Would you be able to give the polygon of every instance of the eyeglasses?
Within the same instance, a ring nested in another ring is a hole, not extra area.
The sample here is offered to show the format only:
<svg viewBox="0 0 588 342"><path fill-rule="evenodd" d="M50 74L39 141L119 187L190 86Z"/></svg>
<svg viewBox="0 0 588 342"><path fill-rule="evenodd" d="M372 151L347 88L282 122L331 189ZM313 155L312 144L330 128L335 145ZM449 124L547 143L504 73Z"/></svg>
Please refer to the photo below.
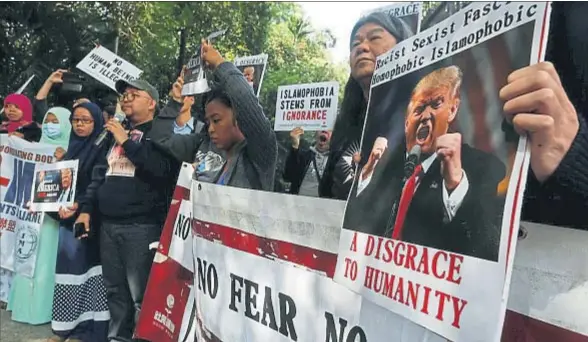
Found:
<svg viewBox="0 0 588 342"><path fill-rule="evenodd" d="M85 124L83 125L88 125L94 122L94 120L86 118L72 118L71 121L73 124L80 123Z"/></svg>
<svg viewBox="0 0 588 342"><path fill-rule="evenodd" d="M121 95L119 99L121 103L128 100L130 102L134 101L135 98L140 97L148 98L147 96L143 96L137 93L132 93L128 92L130 93L125 93Z"/></svg>

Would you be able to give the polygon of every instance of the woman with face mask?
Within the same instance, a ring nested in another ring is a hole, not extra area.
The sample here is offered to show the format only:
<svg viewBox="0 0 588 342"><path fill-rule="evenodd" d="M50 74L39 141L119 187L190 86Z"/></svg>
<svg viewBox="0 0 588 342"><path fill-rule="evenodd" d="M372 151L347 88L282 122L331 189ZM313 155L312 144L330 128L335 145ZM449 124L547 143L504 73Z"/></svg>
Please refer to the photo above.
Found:
<svg viewBox="0 0 588 342"><path fill-rule="evenodd" d="M8 305L8 310L12 311L12 320L19 322L37 325L51 322L52 307L55 279L55 268L57 253L59 230L59 223L48 215L44 215L38 241L39 245L37 254L34 278L30 278L20 275L14 275ZM56 155L64 155L69 142L72 127L70 121L70 113L67 109L60 107L54 107L47 112L44 118L40 143L48 144L56 146Z"/></svg>
<svg viewBox="0 0 588 342"><path fill-rule="evenodd" d="M61 107L53 107L47 111L43 120L42 129L42 135L39 142L57 146L55 153L56 160L61 160L65 154L65 152L69 142L72 126L70 120L71 113L68 109Z"/></svg>
<svg viewBox="0 0 588 342"><path fill-rule="evenodd" d="M73 128L65 156L62 160L78 160L78 172L73 176L77 178L74 207L60 209L58 213L50 213L51 216L59 221L59 240L57 252L55 291L53 301L53 310L51 327L54 334L48 341L107 341L109 314L106 301L106 293L102 277L102 267L100 261L98 237L94 228L99 227L98 217L92 217L92 235L79 238L74 237L73 225L79 213L78 200L84 196L87 188L91 181L92 171L97 163L104 162L108 145L95 146L95 141L104 127L104 117L100 108L95 103L82 103L75 107L71 120ZM90 296L79 296L79 293L90 293ZM70 282L72 278L78 279L75 283Z"/></svg>

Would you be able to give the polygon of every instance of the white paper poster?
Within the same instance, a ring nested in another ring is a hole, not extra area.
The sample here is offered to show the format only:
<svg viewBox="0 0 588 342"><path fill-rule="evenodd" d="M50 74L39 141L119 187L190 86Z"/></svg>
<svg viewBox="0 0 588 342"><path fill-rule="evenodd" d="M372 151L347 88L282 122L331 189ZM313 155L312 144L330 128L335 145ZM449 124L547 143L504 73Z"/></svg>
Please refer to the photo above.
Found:
<svg viewBox="0 0 588 342"><path fill-rule="evenodd" d="M61 208L67 208L73 206L75 199L78 165L78 160L70 160L49 164L37 164L35 168L34 179L31 196L32 199L30 208L34 211L51 212L57 212Z"/></svg>
<svg viewBox="0 0 588 342"><path fill-rule="evenodd" d="M138 79L142 73L140 69L124 59L118 56L103 46L97 46L77 64L77 68L84 72L103 84L116 91L115 84L119 79L130 81L134 79Z"/></svg>
<svg viewBox="0 0 588 342"><path fill-rule="evenodd" d="M337 114L338 104L339 84L336 82L321 82L323 83L302 84L282 86L278 88L274 129L276 131L290 131L296 127L300 127L307 131L329 130L333 128Z"/></svg>

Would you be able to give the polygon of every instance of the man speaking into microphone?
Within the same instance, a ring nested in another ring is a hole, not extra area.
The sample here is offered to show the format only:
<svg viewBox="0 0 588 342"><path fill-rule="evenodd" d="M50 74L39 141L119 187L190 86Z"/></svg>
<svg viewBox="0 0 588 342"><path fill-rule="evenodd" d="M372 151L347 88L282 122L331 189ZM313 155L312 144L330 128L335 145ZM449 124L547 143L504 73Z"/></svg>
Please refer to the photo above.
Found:
<svg viewBox="0 0 588 342"><path fill-rule="evenodd" d="M462 143L462 137L460 133L450 131L451 124L456 121L460 104L461 71L456 65L437 69L423 77L414 88L405 114L405 134L406 140L404 162L390 155L392 151L380 152L382 158L371 158L363 168L358 180L358 200L362 195L362 189L368 187L378 187L383 194L382 198L393 202L385 222L377 221L370 227L364 226L360 230L368 233L493 261L497 261L500 237L502 205L497 196L497 184L505 177L505 165L495 156ZM371 175L364 171L381 172L377 182L370 182ZM380 142L376 149L385 143ZM364 185L366 181L373 184Z"/></svg>
<svg viewBox="0 0 588 342"><path fill-rule="evenodd" d="M159 239L163 223L166 217L179 168L178 164L173 157L156 147L153 141L173 133L173 129L169 122L164 125L154 117L159 99L158 91L145 80L134 80L130 81L118 80L115 85L118 92L122 94L116 117L126 117L125 123L113 117L104 127L109 133L104 143L110 147L105 165L96 165L93 170L92 181L86 192L86 196L80 201L81 211L76 223L82 223L87 232L99 232L101 260L110 316L108 337L109 341L131 341L135 325L138 319L154 255L148 246ZM90 219L92 213L99 214L101 224L98 228Z"/></svg>

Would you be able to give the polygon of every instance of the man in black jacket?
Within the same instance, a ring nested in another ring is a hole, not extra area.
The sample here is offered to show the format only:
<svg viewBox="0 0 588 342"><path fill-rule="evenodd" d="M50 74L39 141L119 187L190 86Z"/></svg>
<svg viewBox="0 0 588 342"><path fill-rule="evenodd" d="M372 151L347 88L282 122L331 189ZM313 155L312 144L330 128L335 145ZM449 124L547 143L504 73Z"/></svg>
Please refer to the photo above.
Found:
<svg viewBox="0 0 588 342"><path fill-rule="evenodd" d="M407 109L405 127L407 156L400 152L386 154L374 171L380 172L368 191L380 193L378 202L393 203L392 207L367 203L380 219L357 222L349 218L350 213L346 213L346 227L377 235L384 236L426 246L490 260L497 262L500 236L502 205L497 196L497 185L505 177L505 166L497 157L462 143L460 133L449 133L449 126L456 119L460 101L461 70L454 66L435 70L426 76L416 85ZM358 178L358 198L355 203L361 202L362 192L371 181L371 176ZM362 206L364 211L369 208Z"/></svg>
<svg viewBox="0 0 588 342"><path fill-rule="evenodd" d="M116 84L117 91L122 94L122 109L125 113L130 124L130 132L126 131L122 124L113 118L106 124L106 128L112 135L114 143L108 155L106 165L97 165L93 171L92 182L89 186L85 198L80 201L81 213L76 222L83 223L88 232L90 228L90 214L96 211L100 214L102 222L100 233L101 257L108 304L111 317L108 336L110 341L131 341L134 328L138 318L154 254L149 245L158 241L167 212L175 179L180 167L173 157L156 148L152 140L161 139L173 132L171 125L166 121L153 120L158 100L158 91L146 81L138 80L127 82L119 80Z"/></svg>
<svg viewBox="0 0 588 342"><path fill-rule="evenodd" d="M292 145L286 161L283 176L284 180L291 183L290 194L299 194L305 196L318 197L318 187L328 159L331 131L318 131L316 134L316 143L311 147L308 142L301 138L304 132L302 128L295 128L290 133Z"/></svg>

